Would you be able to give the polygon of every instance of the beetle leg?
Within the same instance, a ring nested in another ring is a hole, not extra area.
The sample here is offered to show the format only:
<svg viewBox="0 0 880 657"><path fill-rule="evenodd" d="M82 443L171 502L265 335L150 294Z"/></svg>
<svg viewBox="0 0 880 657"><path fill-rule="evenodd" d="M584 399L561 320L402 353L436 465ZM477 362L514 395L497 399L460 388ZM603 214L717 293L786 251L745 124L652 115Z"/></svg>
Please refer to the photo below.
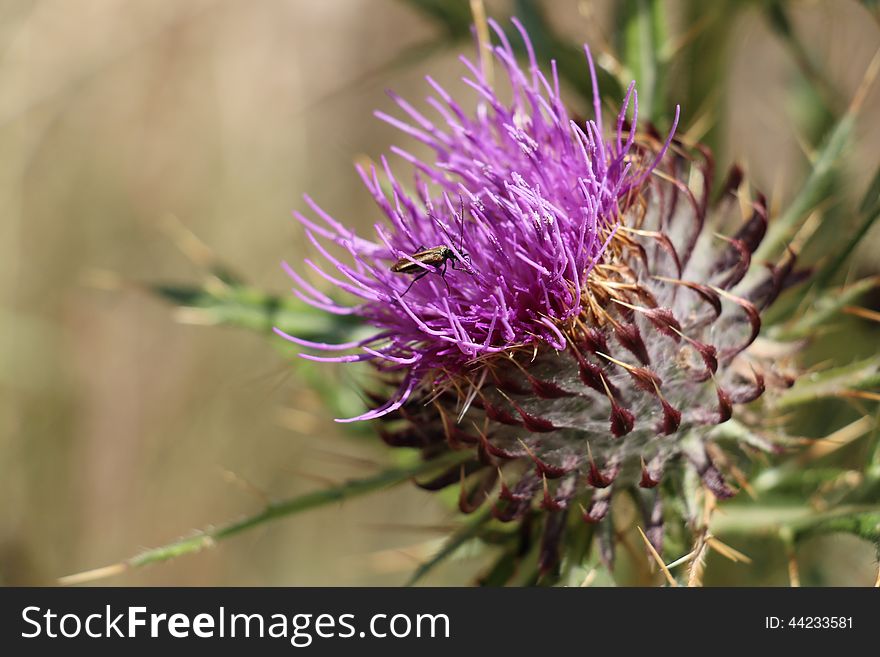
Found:
<svg viewBox="0 0 880 657"><path fill-rule="evenodd" d="M414 277L404 292L401 296L401 298L407 294L415 283L428 274L431 273L430 270L426 270Z"/></svg>
<svg viewBox="0 0 880 657"><path fill-rule="evenodd" d="M446 279L446 275L447 267L449 263L449 260L444 260L442 267L442 272L438 269L438 273L441 277L446 287L448 296L451 296L451 292L450 288Z"/></svg>

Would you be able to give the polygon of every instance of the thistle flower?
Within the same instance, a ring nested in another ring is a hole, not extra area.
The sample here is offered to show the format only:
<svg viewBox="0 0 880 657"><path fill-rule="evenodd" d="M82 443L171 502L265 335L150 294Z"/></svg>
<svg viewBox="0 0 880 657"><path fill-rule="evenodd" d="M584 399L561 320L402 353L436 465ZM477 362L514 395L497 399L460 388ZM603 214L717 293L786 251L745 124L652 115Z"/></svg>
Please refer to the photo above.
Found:
<svg viewBox="0 0 880 657"><path fill-rule="evenodd" d="M306 197L319 222L297 213L309 239L328 264L305 263L327 282L359 299L354 306L339 305L285 264L300 299L332 313L358 315L378 330L369 339L345 344L320 344L277 332L296 344L331 354L304 358L334 362L370 360L396 388L372 410L343 422L382 419L381 435L389 445L420 448L427 460L451 450L471 450L472 460L421 486L435 490L461 481L460 508L467 513L487 502L502 521L527 520L536 509L543 510L542 569L554 564L569 508L582 499L584 520L595 524L607 515L613 490L637 486L653 490L670 463L692 468L718 498L733 494L707 451L711 428L730 419L737 406L759 398L767 385L791 385L790 376L749 348L760 332L762 312L793 279L791 254L778 265L753 264L751 256L764 236L768 214L763 196L747 197L738 168L715 190L711 154L677 137L678 107L668 135L638 128L638 101L633 82L610 126L605 126L591 53L584 49L593 87L593 120L577 122L562 102L555 63L543 74L524 28L514 20L526 48L527 64L521 67L503 30L490 21L499 42L490 51L509 84L510 102L503 101L479 65L463 57L466 84L477 95L478 111L470 114L430 76L432 119L395 94L390 95L407 118L376 115L433 152L425 159L395 146L391 150L415 171L410 185L400 182L383 156L380 168L357 169L388 222L375 225L375 239L361 238ZM649 538L659 549L662 538L662 500L656 489L647 493L645 508ZM349 255L343 262L326 244L339 246Z"/></svg>

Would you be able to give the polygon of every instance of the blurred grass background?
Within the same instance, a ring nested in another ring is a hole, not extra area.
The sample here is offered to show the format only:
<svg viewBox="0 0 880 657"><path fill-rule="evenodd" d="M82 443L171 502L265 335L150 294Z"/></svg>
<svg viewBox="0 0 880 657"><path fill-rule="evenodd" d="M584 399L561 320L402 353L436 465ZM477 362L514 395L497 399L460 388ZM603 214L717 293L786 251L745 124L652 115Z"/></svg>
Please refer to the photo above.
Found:
<svg viewBox="0 0 880 657"><path fill-rule="evenodd" d="M339 219L364 231L378 216L350 163L361 154L376 157L403 137L371 116L374 108L388 108L387 87L416 102L425 96L424 73L456 89L458 51L472 52L468 40L454 43L426 10L437 3L394 0L187 0L29 0L0 2L0 494L0 584L51 584L59 576L117 561L135 551L255 509L265 496L286 496L378 470L389 458L377 439L342 434L314 392L262 334L175 323L170 309L136 284L201 279L205 271L177 248L181 223L256 287L284 293L288 285L278 261L298 262L305 254L301 232L288 217L306 191ZM780 208L809 170L803 131L821 118L804 116L805 80L794 51L774 35L761 2L669 3L676 24L701 26L689 44L690 58L673 62L669 80L682 97L684 128L704 123L721 165L738 160ZM217 549L118 577L114 584L267 585L398 584L443 536L429 529L448 523L453 515L433 496L409 487L301 515L238 537ZM880 44L877 16L856 1L788 2L789 15L808 56L845 107ZM614 2L538 2L561 35L600 50L603 38L613 44ZM815 559L838 563L826 584L863 584L874 580L870 545L833 535L809 542L799 555L806 578ZM843 173L860 192L874 171L880 138L880 91L872 89ZM757 567L709 565L717 583L785 583L785 557L771 546L755 546L768 554ZM854 320L840 336L855 353L876 346L877 331ZM861 245L856 262L862 275L879 271L877 229ZM460 582L475 564L452 563L427 580L432 583ZM701 71L710 55L723 58L723 80ZM515 2L488 2L492 14L509 15ZM700 43L714 33L724 41Z"/></svg>

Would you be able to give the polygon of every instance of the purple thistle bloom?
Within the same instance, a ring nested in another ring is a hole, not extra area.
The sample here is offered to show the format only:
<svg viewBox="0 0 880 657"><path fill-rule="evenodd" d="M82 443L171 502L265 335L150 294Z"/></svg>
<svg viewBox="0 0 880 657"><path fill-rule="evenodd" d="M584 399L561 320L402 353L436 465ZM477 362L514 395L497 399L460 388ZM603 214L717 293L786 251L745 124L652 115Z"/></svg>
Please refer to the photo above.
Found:
<svg viewBox="0 0 880 657"><path fill-rule="evenodd" d="M383 418L382 436L389 445L421 448L427 460L449 450L472 449L473 461L420 485L434 490L461 481L461 510L472 511L502 482L492 510L496 519L526 521L536 499L547 516L543 527L541 568L552 568L566 523L560 517L586 491L584 517L591 524L605 519L615 487L643 487L646 533L659 550L663 514L657 484L668 463L686 463L717 497L732 495L710 455L711 428L730 419L735 405L754 401L769 386L791 385L785 368L750 348L761 328L760 312L793 280L793 256L778 266L753 265L751 257L764 236L768 214L761 194L749 201L737 168L713 194L713 163L707 149L677 139L678 107L668 137L637 129L637 96L632 83L610 130L604 129L594 66L588 49L584 50L593 85L593 121L575 122L561 101L555 63L551 62L549 79L540 71L527 33L514 18L528 53L527 67L521 68L502 29L490 21L499 43L491 48L497 68L505 72L512 101L503 103L478 65L462 57L469 74L462 79L477 95L479 107L471 116L431 77L433 120L392 93L407 120L376 114L434 152L428 161L395 147L391 150L414 168L413 192L406 191L383 156L381 171L357 169L389 223L375 225L375 242L360 238L306 197L320 223L296 212L311 242L329 265L306 264L334 286L360 299L356 306L341 306L285 265L300 299L331 313L356 314L378 329L374 336L359 342L335 345L313 343L276 331L297 345L332 353L308 358L336 362L370 360L400 387L376 408L347 421ZM334 257L321 241L343 246L350 256L345 263Z"/></svg>
<svg viewBox="0 0 880 657"><path fill-rule="evenodd" d="M539 69L527 33L514 18L530 55L528 73L521 69L503 31L494 21L490 22L501 43L492 52L509 79L514 101L503 104L476 63L461 57L470 74L462 80L476 91L484 105L475 117L468 116L448 92L430 77L426 79L437 95L426 100L442 118L438 125L392 92L391 97L409 117L410 124L378 111L375 115L435 150L435 162L424 162L399 147L391 150L415 167L416 200L409 196L395 177L386 158L381 161L392 192L389 200L375 168L357 170L392 226L376 225L377 242L363 240L331 218L307 196L306 201L324 223L324 227L296 212L310 240L342 278L327 273L307 261L324 279L363 300L356 308L340 308L286 267L299 289L294 292L308 303L335 313L355 312L382 330L373 339L359 345L319 345L284 335L299 345L322 349L362 348L358 360L375 359L385 369L406 371L400 391L387 405L346 421L371 419L397 409L427 377L457 374L477 357L532 345L564 350L568 342L559 327L581 313L585 281L617 231L622 204L642 186L667 149L672 132L660 152L649 155L634 146L635 126L625 129L629 104L637 118L637 100L633 82L628 91L611 140L603 136L600 104L591 54L585 49L594 88L594 119L582 126L572 120L561 99L555 64L549 81ZM353 262L346 265L330 255L320 243L319 236L348 249ZM412 254L442 246L446 255L438 265L415 261ZM413 272L408 276L391 270L397 261ZM347 362L355 359L349 355L325 358L329 361Z"/></svg>

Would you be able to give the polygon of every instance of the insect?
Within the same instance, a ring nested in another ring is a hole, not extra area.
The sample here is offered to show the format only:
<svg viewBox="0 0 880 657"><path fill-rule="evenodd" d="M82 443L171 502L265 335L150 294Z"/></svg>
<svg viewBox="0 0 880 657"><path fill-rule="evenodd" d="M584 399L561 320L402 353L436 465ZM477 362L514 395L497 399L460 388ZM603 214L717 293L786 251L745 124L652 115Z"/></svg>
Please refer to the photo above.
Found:
<svg viewBox="0 0 880 657"><path fill-rule="evenodd" d="M456 269L457 257L450 247L442 245L430 248L421 248L408 258L401 258L390 267L392 272L404 274L417 274L401 296L405 295L418 280L431 273L437 273L442 277L449 291L449 286L445 278L447 266L451 263L453 269ZM434 271L421 266L417 263L433 267ZM466 258L467 254L461 254Z"/></svg>
<svg viewBox="0 0 880 657"><path fill-rule="evenodd" d="M451 263L452 269L457 269L456 263L460 262L455 250L449 246L442 245L429 248L421 246L411 256L398 259L390 268L392 272L404 274L416 274L412 281L401 296L406 295L415 283L428 274L435 273L441 276L449 293L449 285L445 277L447 268ZM464 213L463 204L460 210L461 218L461 229L460 246L457 253L464 259L469 260L469 255L463 252L464 230ZM447 237L446 230L438 223ZM433 270L426 267L433 267Z"/></svg>

